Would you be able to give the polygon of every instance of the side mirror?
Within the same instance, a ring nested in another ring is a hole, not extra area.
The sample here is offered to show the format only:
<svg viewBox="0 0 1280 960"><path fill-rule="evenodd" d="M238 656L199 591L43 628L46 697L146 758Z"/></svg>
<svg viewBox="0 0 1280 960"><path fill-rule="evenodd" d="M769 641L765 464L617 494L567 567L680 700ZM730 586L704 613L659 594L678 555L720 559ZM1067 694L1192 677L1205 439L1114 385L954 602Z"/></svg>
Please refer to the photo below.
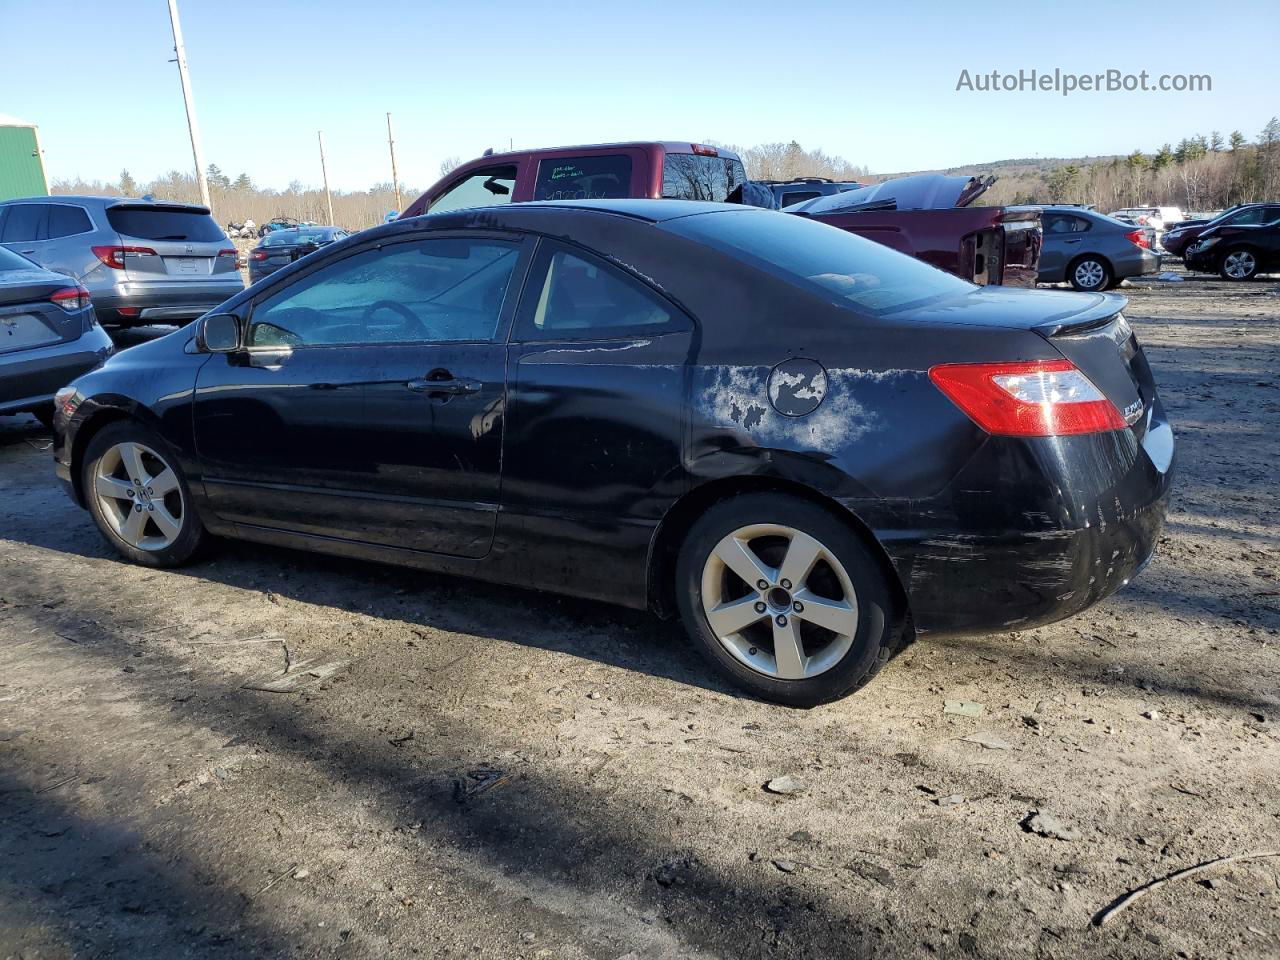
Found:
<svg viewBox="0 0 1280 960"><path fill-rule="evenodd" d="M215 314L205 315L199 322L196 338L198 347L202 352L215 353L233 353L241 348L241 323L239 318L232 314Z"/></svg>

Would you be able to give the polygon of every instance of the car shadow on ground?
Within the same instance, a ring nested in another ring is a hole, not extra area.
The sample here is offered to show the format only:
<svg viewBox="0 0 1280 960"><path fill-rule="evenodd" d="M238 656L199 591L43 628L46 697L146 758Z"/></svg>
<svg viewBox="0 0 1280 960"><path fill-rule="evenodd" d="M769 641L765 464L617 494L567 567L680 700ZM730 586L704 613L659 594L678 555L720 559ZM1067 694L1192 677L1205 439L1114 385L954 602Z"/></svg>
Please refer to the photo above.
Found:
<svg viewBox="0 0 1280 960"><path fill-rule="evenodd" d="M682 956L705 944L721 956L856 957L873 956L879 931L811 891L780 888L770 875L757 881L722 875L689 852L672 847L665 823L585 779L566 777L534 764L522 766L510 783L475 800L459 796L455 780L475 762L474 747L492 736L473 729L465 712L453 717L437 714L430 749L407 761L403 750L367 727L333 724L309 704L228 685L225 678L158 650L130 678L129 697L169 716L169 723L189 723L317 771L324 780L369 798L364 805L390 831L415 823L416 841L460 852L465 862L460 879L489 887L491 876L507 877L515 889L558 892L553 902L575 904L573 919L589 930L620 903L661 920L679 936ZM49 795L48 786L8 773L0 782L0 847L12 853L0 861L0 888L31 891L40 922L61 916L67 940L103 951L103 927L116 938L109 955L172 957L175 942L187 948L226 946L235 957L238 940L254 946L253 955L280 956L307 948L294 940L284 949L276 922L268 922L239 880L211 868L198 828L160 858L119 824L85 819ZM92 642L76 644L74 656L111 671L135 649L128 637L107 627ZM47 769L53 760L28 738L9 743L13 770ZM112 612L73 600L76 616L107 625ZM140 831L173 814L156 810L140 812L134 825ZM174 677L184 675L181 701L175 704ZM133 930L130 915L144 918L145 926ZM93 877L87 889L79 878Z"/></svg>

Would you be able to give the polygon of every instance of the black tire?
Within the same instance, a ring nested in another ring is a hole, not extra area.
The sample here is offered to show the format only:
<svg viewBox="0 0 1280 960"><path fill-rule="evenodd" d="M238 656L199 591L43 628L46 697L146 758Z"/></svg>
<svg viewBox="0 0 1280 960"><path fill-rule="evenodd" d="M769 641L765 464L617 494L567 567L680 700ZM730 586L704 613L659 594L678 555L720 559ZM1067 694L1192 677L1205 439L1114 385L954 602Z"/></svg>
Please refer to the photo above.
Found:
<svg viewBox="0 0 1280 960"><path fill-rule="evenodd" d="M1250 281L1256 278L1259 272L1260 258L1257 251L1248 247L1237 247L1224 251L1218 261L1218 270L1220 277L1224 280L1234 282ZM1239 269L1239 260L1244 258L1246 268L1242 273Z"/></svg>
<svg viewBox="0 0 1280 960"><path fill-rule="evenodd" d="M706 511L690 529L679 552L676 568L676 599L686 630L705 657L738 686L766 700L799 707L810 707L842 698L864 685L886 664L902 645L904 626L881 560L864 542L852 526L820 506L792 496L765 493L740 495L721 501ZM717 637L708 620L702 602L703 570L713 550L729 534L755 524L781 525L816 538L843 565L856 595L858 618L849 650L824 672L801 679L782 679L754 670L728 650Z"/></svg>
<svg viewBox="0 0 1280 960"><path fill-rule="evenodd" d="M1109 263L1102 257L1090 254L1086 254L1073 261L1068 267L1066 273L1067 279L1075 290L1086 292L1099 292L1107 290L1114 282L1114 273ZM1084 284L1078 277L1078 273L1086 273L1100 278L1098 282L1092 285Z"/></svg>
<svg viewBox="0 0 1280 960"><path fill-rule="evenodd" d="M134 421L121 421L109 425L92 437L85 452L81 466L82 487L90 514L107 542L125 558L142 565L154 567L175 567L186 563L196 556L209 537L196 513L190 488L177 459L168 445L156 432ZM166 546L153 549L140 547L125 541L113 528L95 492L95 480L99 463L115 446L127 442L139 444L151 450L162 464L171 469L176 477L180 499L179 531Z"/></svg>

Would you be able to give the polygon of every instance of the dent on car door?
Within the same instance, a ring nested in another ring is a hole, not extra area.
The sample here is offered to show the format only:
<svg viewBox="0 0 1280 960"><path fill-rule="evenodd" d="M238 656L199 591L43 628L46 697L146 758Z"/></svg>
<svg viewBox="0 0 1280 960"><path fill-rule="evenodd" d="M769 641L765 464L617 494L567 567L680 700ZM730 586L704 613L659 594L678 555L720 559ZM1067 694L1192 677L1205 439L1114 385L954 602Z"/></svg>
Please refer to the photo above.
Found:
<svg viewBox="0 0 1280 960"><path fill-rule="evenodd" d="M654 525L682 488L686 429L687 367L694 326L686 315L642 281L580 249L543 240L531 269L510 345L511 381L502 495L504 535L514 543L537 548L537 566L526 571L530 584L559 586L577 594L616 596L621 582L643 591L643 577L637 579Z"/></svg>

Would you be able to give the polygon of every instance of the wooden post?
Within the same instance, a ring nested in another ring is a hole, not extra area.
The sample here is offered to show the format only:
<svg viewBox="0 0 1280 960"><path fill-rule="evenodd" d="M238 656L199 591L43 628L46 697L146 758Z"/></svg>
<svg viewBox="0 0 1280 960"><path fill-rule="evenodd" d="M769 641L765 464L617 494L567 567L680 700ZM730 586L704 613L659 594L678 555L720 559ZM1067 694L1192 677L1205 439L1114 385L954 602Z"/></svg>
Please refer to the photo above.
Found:
<svg viewBox="0 0 1280 960"><path fill-rule="evenodd" d="M327 171L325 159L323 138L322 131L317 132L318 139L322 172L328 211L328 226L335 226L331 195L327 177Z"/></svg>
<svg viewBox="0 0 1280 960"><path fill-rule="evenodd" d="M168 0L175 53L188 122L197 182L202 202L207 208L211 205L198 127L190 84L183 40L176 0Z"/></svg>
<svg viewBox="0 0 1280 960"><path fill-rule="evenodd" d="M402 209L402 203L397 172L392 131L391 113L389 111L386 115L387 120L388 140L390 154L393 185L396 201L396 207L398 214Z"/></svg>

